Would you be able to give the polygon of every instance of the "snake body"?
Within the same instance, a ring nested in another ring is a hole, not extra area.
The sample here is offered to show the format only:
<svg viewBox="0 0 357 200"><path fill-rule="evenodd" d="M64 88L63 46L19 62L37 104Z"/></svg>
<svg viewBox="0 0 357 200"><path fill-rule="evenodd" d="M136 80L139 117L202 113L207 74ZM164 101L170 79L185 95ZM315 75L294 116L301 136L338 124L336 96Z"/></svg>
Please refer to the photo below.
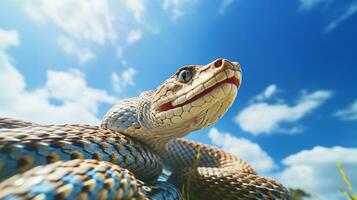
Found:
<svg viewBox="0 0 357 200"><path fill-rule="evenodd" d="M106 114L100 127L84 125L42 125L5 118L0 119L0 180L4 180L0 185L0 199L52 199L56 198L71 199L181 199L178 189L190 178L191 184L189 190L197 199L290 199L287 191L282 185L271 179L257 175L255 171L246 162L231 154L210 146L182 139L180 138L191 132L211 125L220 119L233 102L241 82L241 70L239 64L225 59L219 59L204 66L191 65L183 67L154 91L145 92L139 97L120 101ZM173 172L167 183L156 181L164 166Z"/></svg>

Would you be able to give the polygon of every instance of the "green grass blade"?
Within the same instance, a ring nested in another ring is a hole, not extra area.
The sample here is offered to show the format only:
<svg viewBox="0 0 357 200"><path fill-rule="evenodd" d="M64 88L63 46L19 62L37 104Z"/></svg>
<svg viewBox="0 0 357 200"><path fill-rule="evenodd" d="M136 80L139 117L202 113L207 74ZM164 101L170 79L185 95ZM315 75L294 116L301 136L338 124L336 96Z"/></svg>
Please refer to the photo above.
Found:
<svg viewBox="0 0 357 200"><path fill-rule="evenodd" d="M354 200L350 193L346 190L344 189L340 189L340 191L347 200Z"/></svg>
<svg viewBox="0 0 357 200"><path fill-rule="evenodd" d="M201 152L200 146L198 146L196 154L194 163L192 167L189 170L187 179L186 184L185 183L182 187L182 191L185 197L184 199L187 200L195 200L193 199L192 198L192 194L190 194L191 181L191 177L194 176L196 169L199 165L200 161L200 150Z"/></svg>
<svg viewBox="0 0 357 200"><path fill-rule="evenodd" d="M346 174L341 162L338 161L337 164L339 170L342 176L343 180L346 184L350 192L354 191L353 190L352 184L351 183L349 179Z"/></svg>

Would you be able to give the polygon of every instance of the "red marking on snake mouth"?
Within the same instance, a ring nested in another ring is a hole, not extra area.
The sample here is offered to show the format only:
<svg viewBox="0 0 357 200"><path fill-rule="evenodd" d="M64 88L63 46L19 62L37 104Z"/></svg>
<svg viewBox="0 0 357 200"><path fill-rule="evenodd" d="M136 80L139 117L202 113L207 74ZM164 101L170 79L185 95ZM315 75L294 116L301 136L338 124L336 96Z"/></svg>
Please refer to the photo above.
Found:
<svg viewBox="0 0 357 200"><path fill-rule="evenodd" d="M172 109L179 107L181 107L187 104L191 103L207 94L219 86L223 84L228 83L235 85L237 87L239 87L240 83L240 82L237 78L233 77L226 79L205 90L188 100L182 103L175 106L172 105L172 102L168 102L161 105L157 110L160 112L166 111Z"/></svg>

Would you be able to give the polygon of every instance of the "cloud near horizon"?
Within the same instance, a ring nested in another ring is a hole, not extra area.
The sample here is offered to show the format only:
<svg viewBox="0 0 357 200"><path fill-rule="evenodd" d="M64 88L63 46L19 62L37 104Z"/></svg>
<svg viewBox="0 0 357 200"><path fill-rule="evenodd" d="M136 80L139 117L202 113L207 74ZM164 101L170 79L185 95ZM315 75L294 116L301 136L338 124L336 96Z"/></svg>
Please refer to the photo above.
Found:
<svg viewBox="0 0 357 200"><path fill-rule="evenodd" d="M340 199L343 195L339 192L339 188L346 186L337 167L337 161L342 162L345 170L353 185L357 185L357 170L353 170L357 168L357 148L348 148L339 146L329 147L316 146L311 149L302 150L286 157L280 163L281 167L278 166L267 152L262 149L260 145L242 137L237 137L230 133L220 131L216 128L210 128L208 136L212 143L220 148L241 158L251 164L253 168L257 170L259 174L275 178L285 186L289 188L302 189L319 198L325 200L336 199Z"/></svg>
<svg viewBox="0 0 357 200"><path fill-rule="evenodd" d="M246 161L250 164L259 172L269 172L276 167L272 158L257 144L245 138L240 138L236 137L229 133L220 131L216 128L211 128L209 131L208 136L211 140L212 144L216 145L225 151L229 152L241 158Z"/></svg>
<svg viewBox="0 0 357 200"><path fill-rule="evenodd" d="M339 146L329 147L316 146L309 150L303 150L295 154L293 154L285 158L282 162L286 167L277 177L284 185L294 188L299 188L309 192L311 194L317 194L319 198L326 200L335 199L341 199L342 195L339 190L339 188L344 188L345 184L341 175L337 167L337 161L340 161L343 165L346 172L352 184L353 185L357 185L357 171L355 170L357 167L357 148L348 148Z"/></svg>
<svg viewBox="0 0 357 200"><path fill-rule="evenodd" d="M327 90L318 90L311 93L304 93L300 96L295 105L291 105L284 103L275 103L261 102L261 101L253 103L248 106L235 116L234 122L240 126L242 130L254 135L278 133L291 133L302 132L301 128L297 126L297 122L322 104L332 96L332 92ZM255 99L258 97L262 100L267 100L277 90L276 86L270 85L262 94L258 95Z"/></svg>

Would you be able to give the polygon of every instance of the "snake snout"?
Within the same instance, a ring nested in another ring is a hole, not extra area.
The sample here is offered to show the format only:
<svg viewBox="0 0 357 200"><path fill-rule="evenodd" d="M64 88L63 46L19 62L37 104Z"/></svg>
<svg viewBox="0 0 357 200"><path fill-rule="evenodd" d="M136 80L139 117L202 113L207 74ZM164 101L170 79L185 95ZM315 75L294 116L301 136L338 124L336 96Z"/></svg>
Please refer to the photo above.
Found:
<svg viewBox="0 0 357 200"><path fill-rule="evenodd" d="M235 70L236 71L240 71L240 72L242 71L240 63L233 61L232 62L228 60L224 60L225 67L231 69Z"/></svg>
<svg viewBox="0 0 357 200"><path fill-rule="evenodd" d="M237 71L242 71L240 63L236 62L231 62L232 66L233 64L234 69L239 70ZM228 60L228 62L229 62L229 61Z"/></svg>
<svg viewBox="0 0 357 200"><path fill-rule="evenodd" d="M222 58L218 59L213 62L213 66L216 68L222 68L222 70L229 69L237 70L238 71L243 71L241 70L241 66L238 62L232 61L230 61L226 59L220 59Z"/></svg>

